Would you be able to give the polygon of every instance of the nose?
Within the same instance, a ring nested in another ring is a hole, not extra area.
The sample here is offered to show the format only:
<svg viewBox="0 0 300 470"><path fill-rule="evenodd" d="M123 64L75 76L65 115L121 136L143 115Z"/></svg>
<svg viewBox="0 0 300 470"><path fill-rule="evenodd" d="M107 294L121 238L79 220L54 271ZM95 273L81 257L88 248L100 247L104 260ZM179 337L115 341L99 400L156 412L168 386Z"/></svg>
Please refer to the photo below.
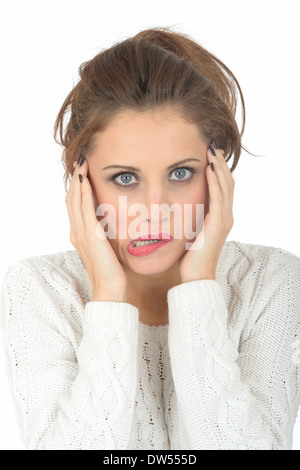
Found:
<svg viewBox="0 0 300 470"><path fill-rule="evenodd" d="M142 199L142 205L143 211L141 211L140 216L141 225L149 227L149 223L151 223L152 230L156 230L158 231L162 229L164 224L169 223L171 219L170 210L172 203L166 189L160 186L156 185L147 189Z"/></svg>

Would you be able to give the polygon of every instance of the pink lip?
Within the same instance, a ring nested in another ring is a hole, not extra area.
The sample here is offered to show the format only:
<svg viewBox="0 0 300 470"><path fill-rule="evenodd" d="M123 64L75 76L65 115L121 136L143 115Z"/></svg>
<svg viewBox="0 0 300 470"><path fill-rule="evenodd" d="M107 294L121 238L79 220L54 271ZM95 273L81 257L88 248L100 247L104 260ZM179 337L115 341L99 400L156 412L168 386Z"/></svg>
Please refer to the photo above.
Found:
<svg viewBox="0 0 300 470"><path fill-rule="evenodd" d="M143 256L150 254L160 248L164 246L168 243L173 240L173 239L172 235L163 233L158 233L160 234L149 234L147 235L131 241L128 245L127 248L128 253L134 256L140 257ZM147 245L140 247L134 247L134 241L143 240L153 240L155 239L163 240L158 242L157 242Z"/></svg>

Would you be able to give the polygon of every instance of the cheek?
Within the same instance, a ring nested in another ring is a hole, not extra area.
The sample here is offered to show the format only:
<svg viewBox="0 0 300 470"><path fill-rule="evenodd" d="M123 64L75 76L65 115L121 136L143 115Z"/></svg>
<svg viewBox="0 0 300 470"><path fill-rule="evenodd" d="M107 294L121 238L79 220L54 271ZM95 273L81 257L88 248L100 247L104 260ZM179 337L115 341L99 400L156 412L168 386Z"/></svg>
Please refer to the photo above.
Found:
<svg viewBox="0 0 300 470"><path fill-rule="evenodd" d="M94 205L96 210L98 207L98 213L100 213L99 205L103 208L102 213L104 208L108 207L108 212L104 215L97 215L97 220L100 221L104 219L104 216L115 228L115 219L118 220L118 209L119 201L113 192L106 189L104 192L103 188L95 187L94 190L92 186ZM116 217L113 215L116 214Z"/></svg>
<svg viewBox="0 0 300 470"><path fill-rule="evenodd" d="M189 195L181 205L182 211L182 223L184 238L190 240L202 229L205 216L208 211L208 185L206 179L203 181L198 186L193 189Z"/></svg>
<svg viewBox="0 0 300 470"><path fill-rule="evenodd" d="M198 203L203 204L207 202L208 198L208 186L206 174L203 170L200 177L192 185L188 190L183 192L181 198L180 203L190 204L194 205Z"/></svg>

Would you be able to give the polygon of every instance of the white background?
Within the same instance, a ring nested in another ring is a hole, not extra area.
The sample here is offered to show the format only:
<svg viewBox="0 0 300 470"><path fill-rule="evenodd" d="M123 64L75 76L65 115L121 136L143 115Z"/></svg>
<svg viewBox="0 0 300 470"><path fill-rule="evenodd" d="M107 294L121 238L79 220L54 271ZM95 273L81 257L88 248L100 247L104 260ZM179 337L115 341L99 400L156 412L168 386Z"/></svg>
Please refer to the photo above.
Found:
<svg viewBox="0 0 300 470"><path fill-rule="evenodd" d="M70 90L77 82L79 65L114 43L149 27L170 26L180 32L186 33L220 58L233 72L240 82L246 103L247 119L243 143L251 152L263 156L259 158L243 153L234 175L236 182L234 212L235 224L227 239L283 248L300 256L299 200L300 174L299 135L299 107L300 103L299 64L300 50L299 1L253 0L187 0L116 1L108 2L88 0L6 1L0 3L1 154L0 198L1 206L0 281L8 266L26 257L75 249L69 240L69 222L64 199L63 168L60 162L61 150L54 140L52 130L57 113ZM23 449L8 388L4 363L4 351L1 343L0 352L0 449ZM300 416L298 415L294 436L294 449L300 450Z"/></svg>

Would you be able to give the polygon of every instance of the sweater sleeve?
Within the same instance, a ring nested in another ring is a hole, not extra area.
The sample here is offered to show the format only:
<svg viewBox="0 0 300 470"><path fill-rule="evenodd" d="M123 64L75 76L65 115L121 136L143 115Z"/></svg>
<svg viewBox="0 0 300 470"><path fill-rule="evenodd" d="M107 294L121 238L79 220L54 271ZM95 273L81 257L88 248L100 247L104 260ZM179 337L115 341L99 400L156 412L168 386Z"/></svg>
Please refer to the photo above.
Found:
<svg viewBox="0 0 300 470"><path fill-rule="evenodd" d="M82 332L78 333L78 345L74 344L70 327L65 320L63 312L67 307L62 295L57 295L54 287L50 286L54 293L51 297L42 280L21 262L6 272L2 288L1 299L2 329L7 359L7 367L10 384L17 411L19 426L27 449L77 450L82 449L135 449L135 401L137 378L138 309L130 304L121 302L101 301L89 301L82 310Z"/></svg>
<svg viewBox="0 0 300 470"><path fill-rule="evenodd" d="M276 289L266 286L270 298L256 299L256 305L260 305L260 311L247 339L236 346L229 335L228 313L220 284L215 280L199 280L181 284L168 291L169 314L169 346L171 366L178 404L178 424L182 449L273 450L290 449L292 445L292 435L300 399L299 335L300 313L300 273L299 264L295 263L296 268L281 274L281 281Z"/></svg>

